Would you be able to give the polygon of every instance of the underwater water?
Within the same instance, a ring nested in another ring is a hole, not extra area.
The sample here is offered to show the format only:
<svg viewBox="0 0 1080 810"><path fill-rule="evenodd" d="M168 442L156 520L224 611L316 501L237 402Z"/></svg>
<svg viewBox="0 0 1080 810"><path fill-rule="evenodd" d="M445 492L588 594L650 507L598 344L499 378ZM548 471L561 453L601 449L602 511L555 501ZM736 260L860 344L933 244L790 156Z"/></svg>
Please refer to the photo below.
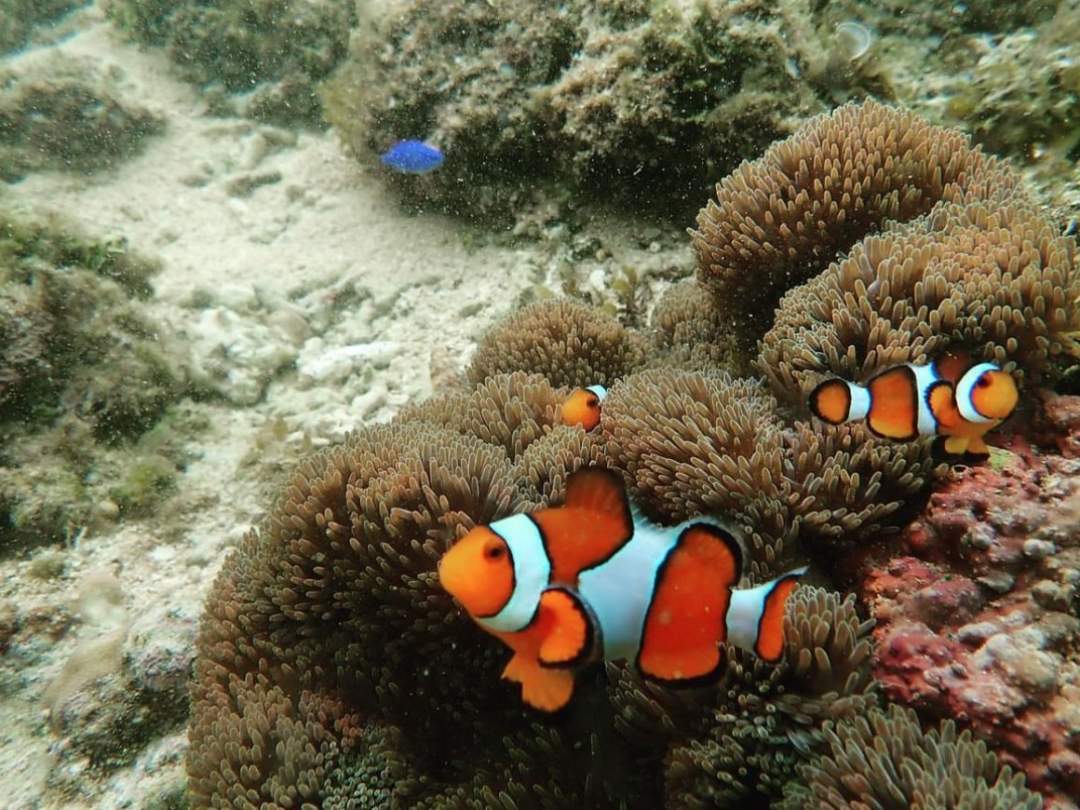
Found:
<svg viewBox="0 0 1080 810"><path fill-rule="evenodd" d="M1080 1L925 3L890 0L568 0L558 3L517 0L0 0L0 808L354 808L1080 808Z"/></svg>

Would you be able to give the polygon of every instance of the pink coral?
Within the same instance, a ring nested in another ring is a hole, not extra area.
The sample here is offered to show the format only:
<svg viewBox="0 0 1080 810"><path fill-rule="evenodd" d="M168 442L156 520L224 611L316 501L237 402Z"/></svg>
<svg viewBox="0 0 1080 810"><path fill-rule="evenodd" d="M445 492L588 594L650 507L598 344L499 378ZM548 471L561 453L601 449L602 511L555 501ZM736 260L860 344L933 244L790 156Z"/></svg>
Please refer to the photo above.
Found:
<svg viewBox="0 0 1080 810"><path fill-rule="evenodd" d="M862 561L857 583L862 598L877 621L875 673L889 699L916 707L924 716L950 717L988 741L1005 761L1025 771L1030 786L1047 796L1047 808L1075 808L1080 791L1080 620L1076 616L1080 592L1080 460L1072 458L1071 443L1058 441L1080 422L1080 397L1040 396L1033 431L1009 438L1009 450L996 452L987 463L971 468L959 467L931 496L922 512L890 547L881 547ZM1046 451L1029 443L1029 438L1057 437Z"/></svg>

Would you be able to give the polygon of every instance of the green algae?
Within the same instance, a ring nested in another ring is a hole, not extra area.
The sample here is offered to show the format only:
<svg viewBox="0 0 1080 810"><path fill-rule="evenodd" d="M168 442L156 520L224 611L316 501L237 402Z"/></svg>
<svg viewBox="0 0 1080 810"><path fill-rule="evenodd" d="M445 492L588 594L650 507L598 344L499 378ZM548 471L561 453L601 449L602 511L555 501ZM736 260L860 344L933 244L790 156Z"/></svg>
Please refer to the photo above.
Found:
<svg viewBox="0 0 1080 810"><path fill-rule="evenodd" d="M434 208L498 226L506 223L513 211L537 203L537 196L587 195L665 217L681 217L700 202L701 192L745 157L790 131L793 122L825 108L815 89L784 69L798 54L777 31L789 25L787 15L807 14L755 2L694 4L625 0L596 4L581 0L541 7L524 0L484 3L411 1L379 16L370 2L348 56L324 91L327 117L351 152L363 163L375 165L379 154L399 138L424 138L447 153L446 165L428 176L389 176L405 203L420 210Z"/></svg>
<svg viewBox="0 0 1080 810"><path fill-rule="evenodd" d="M85 4L86 0L0 0L0 54L19 48L26 43L34 27L40 24L50 22L71 11Z"/></svg>
<svg viewBox="0 0 1080 810"><path fill-rule="evenodd" d="M73 225L55 218L31 216L0 209L0 549L12 543L69 542L122 516L146 514L167 495L184 459L174 435L190 435L200 428L189 420L170 416L179 400L191 390L186 368L171 356L170 347L138 305L152 294L149 280L159 265L131 251L123 240L90 238Z"/></svg>
<svg viewBox="0 0 1080 810"><path fill-rule="evenodd" d="M241 106L254 117L284 123L321 124L321 107L315 85L331 72L345 54L350 30L355 23L355 10L349 0L146 0L109 0L106 5L108 15L121 30L138 42L164 47L186 79L221 93L216 105L224 112L230 111L230 97L251 93Z"/></svg>

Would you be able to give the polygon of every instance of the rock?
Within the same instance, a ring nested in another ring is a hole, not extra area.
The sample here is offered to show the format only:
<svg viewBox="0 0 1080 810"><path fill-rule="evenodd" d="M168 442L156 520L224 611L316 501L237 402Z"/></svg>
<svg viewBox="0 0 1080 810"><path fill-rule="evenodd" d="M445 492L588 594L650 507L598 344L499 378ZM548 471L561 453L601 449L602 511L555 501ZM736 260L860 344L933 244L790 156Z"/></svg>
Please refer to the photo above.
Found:
<svg viewBox="0 0 1080 810"><path fill-rule="evenodd" d="M875 674L888 699L914 706L930 717L951 717L983 739L1006 761L1026 772L1028 786L1045 793L1051 806L1065 808L1080 791L1075 759L1080 738L1080 696L1074 682L1078 663L1075 640L1080 632L1080 619L1073 615L1080 583L1080 482L1064 455L1044 454L1028 445L1023 437L1014 437L1010 464L996 468L991 463L956 470L938 485L921 514L900 535L899 546L909 554L889 559L887 548L865 558L857 587L876 624Z"/></svg>
<svg viewBox="0 0 1080 810"><path fill-rule="evenodd" d="M138 151L146 138L162 130L165 122L158 114L124 99L119 76L115 68L109 72L96 62L53 53L48 59L27 60L14 70L0 71L0 179L11 181L38 169L54 169L80 172L95 171L112 166Z"/></svg>

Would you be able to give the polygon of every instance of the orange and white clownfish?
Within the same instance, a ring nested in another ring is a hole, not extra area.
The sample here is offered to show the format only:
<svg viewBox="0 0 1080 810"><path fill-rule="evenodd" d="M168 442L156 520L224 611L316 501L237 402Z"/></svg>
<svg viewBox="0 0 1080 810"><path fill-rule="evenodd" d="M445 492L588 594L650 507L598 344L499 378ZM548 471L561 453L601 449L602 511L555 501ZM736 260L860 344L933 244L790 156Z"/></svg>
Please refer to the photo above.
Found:
<svg viewBox="0 0 1080 810"><path fill-rule="evenodd" d="M809 408L819 419L835 424L865 419L871 432L878 436L898 440L908 440L920 436L944 435L946 452L956 454L968 452L985 455L989 452L983 436L1010 416L1018 402L1018 391L1013 377L993 363L986 362L970 365L962 355L947 354L928 365L907 364L890 368L874 376L863 386L838 378L827 379L815 388L809 398Z"/></svg>
<svg viewBox="0 0 1080 810"><path fill-rule="evenodd" d="M783 653L783 622L786 602L806 568L801 568L761 586L735 591L741 572L742 552L734 536L714 519L701 516L667 528L649 522L632 508L620 476L608 470L588 467L569 476L564 505L509 517L472 530L442 556L439 565L439 581L480 626L515 652L501 676L521 684L523 701L537 709L554 712L569 703L574 687L573 667L598 659L632 661L646 677L665 682L694 682L716 674L722 663L722 643L727 641L776 662Z"/></svg>
<svg viewBox="0 0 1080 810"><path fill-rule="evenodd" d="M600 385L595 385L585 388L580 388L575 390L562 405L561 412L563 423L567 425L581 425L585 431L590 431L598 425L601 417L601 405L607 394L606 388Z"/></svg>

